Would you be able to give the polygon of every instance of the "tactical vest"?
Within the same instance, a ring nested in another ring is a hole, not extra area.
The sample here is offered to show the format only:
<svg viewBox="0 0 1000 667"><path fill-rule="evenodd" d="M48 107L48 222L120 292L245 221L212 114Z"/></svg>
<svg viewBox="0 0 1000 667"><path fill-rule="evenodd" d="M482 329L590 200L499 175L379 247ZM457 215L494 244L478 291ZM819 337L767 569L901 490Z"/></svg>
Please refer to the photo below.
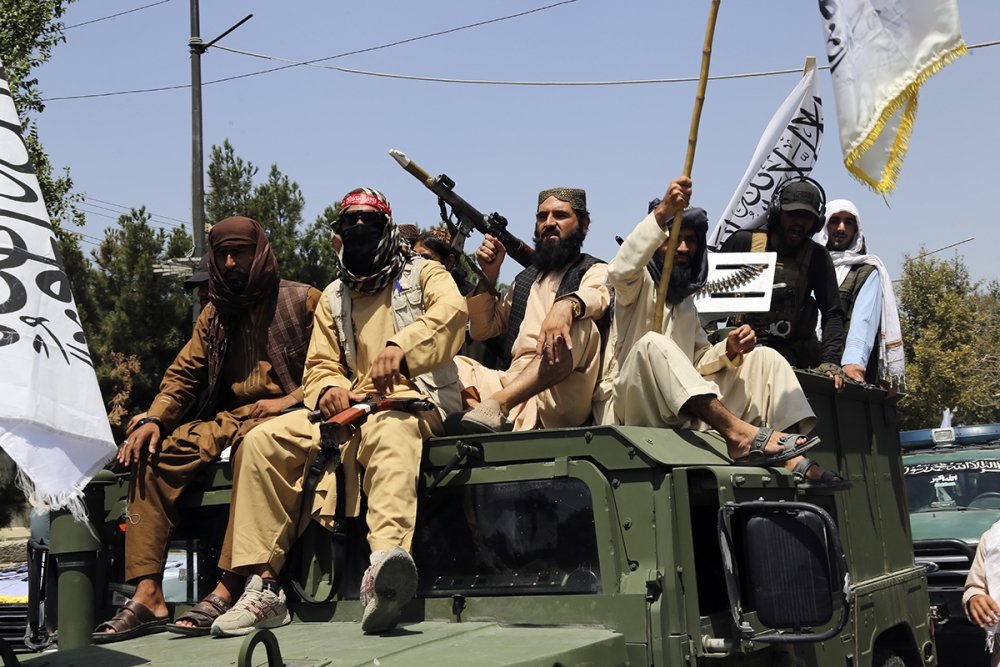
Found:
<svg viewBox="0 0 1000 667"><path fill-rule="evenodd" d="M397 333L420 317L425 313L424 297L420 281L420 271L426 260L419 256L413 256L405 263L400 275L390 287L392 291L391 301L394 329ZM450 360L431 371L411 378L418 389L430 397L438 407L442 416L462 410L461 391L457 368L454 361ZM344 354L349 377L353 379L357 355L351 308L353 300L344 297L345 286L341 280L337 279L327 287L324 293L330 304L337 336Z"/></svg>
<svg viewBox="0 0 1000 667"><path fill-rule="evenodd" d="M502 339L502 368L509 368L512 361L512 348L519 335L526 309L527 301L531 288L540 273L536 267L532 266L520 272L515 278L513 285L512 305L508 318L507 327ZM556 299L577 291L583 276L594 265L604 261L582 252L564 274L556 293ZM611 308L596 323L604 341L609 328Z"/></svg>
<svg viewBox="0 0 1000 667"><path fill-rule="evenodd" d="M812 367L819 364L820 350L818 340L815 333L818 319L818 308L808 286L808 271L813 251L812 242L806 242L794 257L777 256L770 310L766 313L752 313L741 315L737 321L749 323L755 330L761 344L772 347L783 354L793 366ZM751 246L751 252L765 252L768 238L767 231L753 231Z"/></svg>
<svg viewBox="0 0 1000 667"><path fill-rule="evenodd" d="M875 267L869 264L853 265L839 288L840 298L845 311L845 330L849 331L850 323L855 303L863 286L871 274L875 271ZM866 365L865 380L870 384L875 384L878 380L879 333L877 333Z"/></svg>

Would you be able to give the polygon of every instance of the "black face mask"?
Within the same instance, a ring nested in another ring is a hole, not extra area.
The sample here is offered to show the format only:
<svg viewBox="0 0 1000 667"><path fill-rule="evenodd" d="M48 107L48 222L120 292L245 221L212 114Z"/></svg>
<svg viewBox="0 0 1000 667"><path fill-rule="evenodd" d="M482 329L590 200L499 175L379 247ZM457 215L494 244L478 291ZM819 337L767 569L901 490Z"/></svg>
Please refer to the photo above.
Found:
<svg viewBox="0 0 1000 667"><path fill-rule="evenodd" d="M372 274L375 257L379 242L383 234L384 227L366 224L355 224L341 229L339 233L343 243L342 261L345 268L356 276L368 276Z"/></svg>
<svg viewBox="0 0 1000 667"><path fill-rule="evenodd" d="M231 269L225 270L223 279L227 287L235 294L242 294L246 289L249 282L249 272L241 267L236 266Z"/></svg>

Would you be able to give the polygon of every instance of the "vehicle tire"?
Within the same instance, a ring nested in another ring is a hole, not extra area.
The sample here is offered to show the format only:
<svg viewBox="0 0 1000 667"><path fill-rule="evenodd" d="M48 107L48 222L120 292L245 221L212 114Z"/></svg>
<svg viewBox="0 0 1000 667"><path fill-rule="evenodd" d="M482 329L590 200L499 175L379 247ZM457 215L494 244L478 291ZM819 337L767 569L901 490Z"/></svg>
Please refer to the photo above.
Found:
<svg viewBox="0 0 1000 667"><path fill-rule="evenodd" d="M876 648L873 654L872 667L908 667L907 664L893 648Z"/></svg>

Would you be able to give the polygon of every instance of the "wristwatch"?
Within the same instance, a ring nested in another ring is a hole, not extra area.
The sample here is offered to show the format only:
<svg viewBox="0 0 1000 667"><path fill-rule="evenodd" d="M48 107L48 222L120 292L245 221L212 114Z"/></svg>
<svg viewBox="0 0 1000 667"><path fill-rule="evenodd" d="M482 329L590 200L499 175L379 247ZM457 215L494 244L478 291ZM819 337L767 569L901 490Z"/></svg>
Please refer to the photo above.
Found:
<svg viewBox="0 0 1000 667"><path fill-rule="evenodd" d="M569 296L568 299L570 303L571 307L573 320L577 320L581 318L583 314L583 305L582 300L575 296Z"/></svg>

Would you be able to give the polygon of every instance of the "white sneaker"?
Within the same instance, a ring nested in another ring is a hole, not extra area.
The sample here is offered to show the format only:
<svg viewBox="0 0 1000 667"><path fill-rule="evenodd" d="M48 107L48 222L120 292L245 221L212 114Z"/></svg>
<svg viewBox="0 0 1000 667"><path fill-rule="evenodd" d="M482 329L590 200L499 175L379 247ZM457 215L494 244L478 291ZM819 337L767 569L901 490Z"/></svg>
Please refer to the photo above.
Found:
<svg viewBox="0 0 1000 667"><path fill-rule="evenodd" d="M417 585L417 572L415 564L409 553L400 547L396 547L367 569L362 580L360 596L364 611L362 621L362 629L365 633L374 634L388 631L397 624L404 605L415 596Z"/></svg>
<svg viewBox="0 0 1000 667"><path fill-rule="evenodd" d="M264 589L263 582L260 576L255 574L248 579L243 593L228 611L216 618L211 627L211 635L221 637L246 635L256 629L279 627L290 623L291 619L287 608L285 592L279 589L278 593Z"/></svg>

